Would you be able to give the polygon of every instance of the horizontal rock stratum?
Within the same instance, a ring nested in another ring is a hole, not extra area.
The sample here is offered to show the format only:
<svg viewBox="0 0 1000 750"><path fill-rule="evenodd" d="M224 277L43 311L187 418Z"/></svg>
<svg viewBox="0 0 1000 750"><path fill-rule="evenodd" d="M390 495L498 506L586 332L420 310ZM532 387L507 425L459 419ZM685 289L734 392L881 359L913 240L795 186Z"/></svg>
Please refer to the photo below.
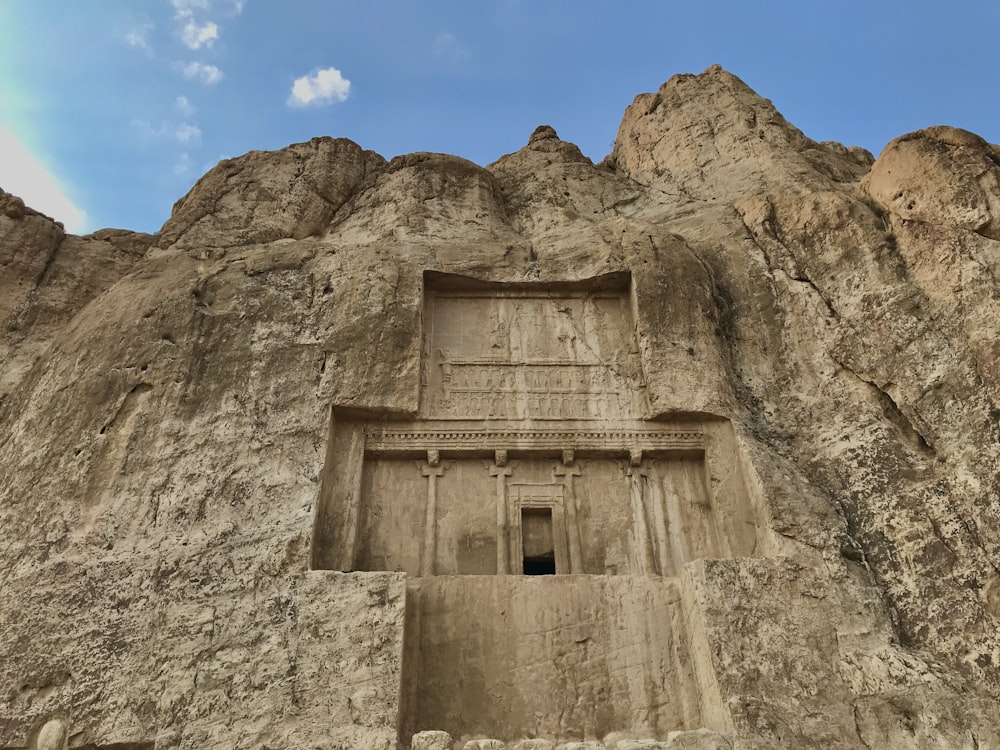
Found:
<svg viewBox="0 0 1000 750"><path fill-rule="evenodd" d="M221 162L198 182L155 236L108 229L80 238L0 191L0 748L361 748L464 747L1000 748L1000 148L958 128L932 127L894 139L876 159L862 149L811 141L734 75L714 66L700 75L679 75L626 109L611 155L596 165L545 125L519 150L484 168L455 156L419 152L388 160L347 140L323 138Z"/></svg>

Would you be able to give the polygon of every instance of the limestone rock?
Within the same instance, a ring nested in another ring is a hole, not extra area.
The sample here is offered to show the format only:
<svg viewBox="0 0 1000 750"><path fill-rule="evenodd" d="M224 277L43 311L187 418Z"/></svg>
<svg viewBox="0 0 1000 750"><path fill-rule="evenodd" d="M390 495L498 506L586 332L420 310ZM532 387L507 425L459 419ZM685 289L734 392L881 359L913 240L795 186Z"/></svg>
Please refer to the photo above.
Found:
<svg viewBox="0 0 1000 750"><path fill-rule="evenodd" d="M417 727L438 726L427 747L571 747L582 737L604 737L606 748L1000 747L1000 339L998 147L957 129L932 128L894 140L881 154L810 140L731 73L714 68L674 78L627 109L611 156L596 165L545 125L487 168L450 155L417 153L386 160L348 141L325 138L222 162L191 190L156 237L109 229L79 237L0 192L0 748L66 744L51 717L71 717L74 748L406 747Z"/></svg>
<svg viewBox="0 0 1000 750"><path fill-rule="evenodd" d="M24 207L20 199L0 191L0 403L26 376L56 336L85 305L114 284L143 256L154 239L149 235L118 230L101 230L85 237L65 236L60 225L38 213Z"/></svg>
<svg viewBox="0 0 1000 750"><path fill-rule="evenodd" d="M666 746L669 750L732 750L732 745L728 738L704 728L695 730L670 732Z"/></svg>
<svg viewBox="0 0 1000 750"><path fill-rule="evenodd" d="M502 741L494 739L480 739L478 740L471 740L466 743L463 750L505 750L507 744Z"/></svg>
<svg viewBox="0 0 1000 750"><path fill-rule="evenodd" d="M44 724L40 730L35 742L35 747L39 750L63 750L67 747L68 735L68 730L66 724L62 720L54 719Z"/></svg>
<svg viewBox="0 0 1000 750"><path fill-rule="evenodd" d="M732 200L767 189L800 192L856 181L867 171L865 161L842 147L813 142L785 120L770 102L761 98L734 75L714 65L699 76L675 75L654 94L640 94L625 112L611 157L611 163L641 184L665 192L668 201L703 200Z"/></svg>
<svg viewBox="0 0 1000 750"><path fill-rule="evenodd" d="M523 739L513 744L512 750L554 750L555 744L548 740L539 738L535 738L531 739Z"/></svg>
<svg viewBox="0 0 1000 750"><path fill-rule="evenodd" d="M1000 240L1000 149L977 136L961 129L940 126L929 128L899 137L888 144L860 186L885 209L902 219L952 227L976 232L990 239Z"/></svg>
<svg viewBox="0 0 1000 750"><path fill-rule="evenodd" d="M551 127L541 126L532 134L527 145L517 152L503 156L488 167L498 180L511 222L522 236L529 239L539 259L588 251L593 253L601 246L617 240L613 231L598 230L599 224L617 216L616 208L635 200L639 194L636 185L618 174L594 166L575 145L561 140Z"/></svg>
<svg viewBox="0 0 1000 750"><path fill-rule="evenodd" d="M411 746L411 750L452 750L453 744L452 738L447 732L439 731L429 730L416 733L412 736Z"/></svg>
<svg viewBox="0 0 1000 750"><path fill-rule="evenodd" d="M523 242L509 222L507 207L495 175L471 162L455 156L429 153L415 153L394 158L380 173L371 189L358 194L343 217L337 217L330 228L333 236L364 246L379 242L405 242L428 247L437 255L460 262L483 263L483 257L469 249L468 241L510 244Z"/></svg>
<svg viewBox="0 0 1000 750"><path fill-rule="evenodd" d="M224 160L206 174L174 208L171 216L159 233L158 246L165 248L174 245L208 256L218 249L289 238L301 239L322 231L359 186L384 169L385 160L345 139L315 138L307 143L297 144L279 152L252 152L238 159Z"/></svg>

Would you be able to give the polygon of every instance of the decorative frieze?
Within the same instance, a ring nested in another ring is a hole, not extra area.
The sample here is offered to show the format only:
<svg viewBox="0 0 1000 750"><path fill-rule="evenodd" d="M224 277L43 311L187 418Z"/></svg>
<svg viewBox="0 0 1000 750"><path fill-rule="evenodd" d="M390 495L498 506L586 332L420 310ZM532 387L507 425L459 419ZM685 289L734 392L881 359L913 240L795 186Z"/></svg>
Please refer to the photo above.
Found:
<svg viewBox="0 0 1000 750"><path fill-rule="evenodd" d="M565 422L558 425L541 427L525 426L524 422L500 421L461 421L429 420L420 422L368 424L365 429L365 451L371 454L435 450L448 452L504 449L508 451L561 451L565 449L594 452L627 452L637 450L647 453L704 450L704 433L698 428L672 428L654 423L618 421L611 425Z"/></svg>
<svg viewBox="0 0 1000 750"><path fill-rule="evenodd" d="M467 291L429 291L426 297L421 386L421 415L431 418L459 418L561 420L600 420L642 417L647 411L645 386L626 289L553 294L551 290L539 287L505 294L499 290Z"/></svg>

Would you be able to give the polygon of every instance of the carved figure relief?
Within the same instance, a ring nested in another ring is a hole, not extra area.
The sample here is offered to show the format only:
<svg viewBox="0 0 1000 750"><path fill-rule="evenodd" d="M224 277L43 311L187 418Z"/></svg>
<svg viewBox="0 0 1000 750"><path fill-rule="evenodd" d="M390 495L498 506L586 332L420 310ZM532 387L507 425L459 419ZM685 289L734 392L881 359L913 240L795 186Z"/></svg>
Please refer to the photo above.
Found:
<svg viewBox="0 0 1000 750"><path fill-rule="evenodd" d="M516 289L472 292L430 292L426 297L422 401L424 414L433 418L466 418L479 416L495 419L620 419L642 415L646 409L643 384L626 297L619 292L565 292L561 295L546 290Z"/></svg>

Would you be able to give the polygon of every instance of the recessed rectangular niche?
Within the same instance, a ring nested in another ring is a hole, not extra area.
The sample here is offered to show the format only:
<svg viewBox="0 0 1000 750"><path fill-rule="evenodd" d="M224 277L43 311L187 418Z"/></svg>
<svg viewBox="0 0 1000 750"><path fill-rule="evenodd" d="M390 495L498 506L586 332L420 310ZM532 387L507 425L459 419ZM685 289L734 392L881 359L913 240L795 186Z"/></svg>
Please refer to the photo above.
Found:
<svg viewBox="0 0 1000 750"><path fill-rule="evenodd" d="M697 431L674 431L674 442L700 443L699 447L665 449L637 456L626 451L573 451L572 460L533 451L508 451L501 464L475 449L440 452L434 464L409 452L339 451L332 465L347 480L341 487L340 503L331 503L318 529L314 547L320 566L343 570L403 571L412 576L521 574L530 551L532 525L543 515L551 532L554 572L608 575L678 575L685 562L703 557L724 557L736 553L753 554L756 527L741 483L714 478L705 457L719 449ZM339 427L362 435L354 443L364 443L364 427L348 423ZM644 434L648 442L666 442L663 434ZM378 437L369 434L369 442L378 446Z"/></svg>
<svg viewBox="0 0 1000 750"><path fill-rule="evenodd" d="M738 469L731 430L725 422L646 422L647 406L628 275L565 284L491 284L447 277L425 278L419 415L414 421L388 421L380 415L340 422L335 407L313 537L313 567L343 570L402 571L416 577L439 575L513 575L530 573L676 576L685 562L702 557L719 557L754 549L755 529ZM551 563L525 548L542 516L552 536Z"/></svg>
<svg viewBox="0 0 1000 750"><path fill-rule="evenodd" d="M490 419L595 420L643 417L647 410L644 381L638 356L627 276L614 276L574 285L509 284L464 286L454 281L425 289L420 412L426 418Z"/></svg>

